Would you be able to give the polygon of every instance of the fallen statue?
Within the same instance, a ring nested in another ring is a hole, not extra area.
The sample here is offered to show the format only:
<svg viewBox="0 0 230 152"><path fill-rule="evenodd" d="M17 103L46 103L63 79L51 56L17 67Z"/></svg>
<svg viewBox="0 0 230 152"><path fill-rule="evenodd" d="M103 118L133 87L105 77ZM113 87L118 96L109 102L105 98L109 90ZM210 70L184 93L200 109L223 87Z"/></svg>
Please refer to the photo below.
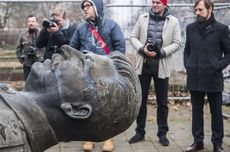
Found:
<svg viewBox="0 0 230 152"><path fill-rule="evenodd" d="M118 52L114 52L107 56L100 56L89 52L84 54L74 49L67 45L62 46L63 55L58 54L54 54L51 60L47 60L42 63L35 63L32 67L31 72L25 85L25 88L21 91L15 90L0 82L0 152L14 152L18 151L29 152L41 152L56 144L60 141L103 141L121 133L127 129L133 122L136 118L139 111L141 100L141 90L138 77L135 72L134 68L124 55Z"/></svg>

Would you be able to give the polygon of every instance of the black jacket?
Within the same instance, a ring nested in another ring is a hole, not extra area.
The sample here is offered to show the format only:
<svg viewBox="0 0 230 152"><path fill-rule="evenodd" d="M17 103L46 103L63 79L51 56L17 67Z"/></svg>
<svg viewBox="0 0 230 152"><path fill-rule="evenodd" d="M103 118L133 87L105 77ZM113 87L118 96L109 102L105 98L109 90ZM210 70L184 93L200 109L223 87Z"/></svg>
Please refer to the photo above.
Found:
<svg viewBox="0 0 230 152"><path fill-rule="evenodd" d="M65 44L69 44L71 38L77 26L76 24L70 24L68 28L64 29L59 29L57 32L53 33L49 33L46 28L43 28L40 33L39 35L36 43L38 48L46 47L46 50L44 55L44 59L51 59L51 57L53 53L56 49L56 48L60 48L61 46Z"/></svg>
<svg viewBox="0 0 230 152"><path fill-rule="evenodd" d="M207 31L200 30L200 26L198 22L195 22L187 26L186 33L186 41L184 53L184 64L187 71L187 85L188 89L195 91L202 91L215 92L223 90L223 77L222 70L230 64L230 34L228 26L225 25L218 22L214 18L214 22L209 26Z"/></svg>

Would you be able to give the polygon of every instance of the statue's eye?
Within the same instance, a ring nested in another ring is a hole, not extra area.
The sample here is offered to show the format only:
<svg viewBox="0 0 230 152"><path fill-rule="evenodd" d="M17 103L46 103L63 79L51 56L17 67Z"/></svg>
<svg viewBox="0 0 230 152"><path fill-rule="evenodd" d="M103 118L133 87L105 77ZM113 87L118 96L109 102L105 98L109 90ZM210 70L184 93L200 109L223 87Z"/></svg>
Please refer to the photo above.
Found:
<svg viewBox="0 0 230 152"><path fill-rule="evenodd" d="M77 65L80 67L84 66L83 65L83 62L84 61L80 60Z"/></svg>

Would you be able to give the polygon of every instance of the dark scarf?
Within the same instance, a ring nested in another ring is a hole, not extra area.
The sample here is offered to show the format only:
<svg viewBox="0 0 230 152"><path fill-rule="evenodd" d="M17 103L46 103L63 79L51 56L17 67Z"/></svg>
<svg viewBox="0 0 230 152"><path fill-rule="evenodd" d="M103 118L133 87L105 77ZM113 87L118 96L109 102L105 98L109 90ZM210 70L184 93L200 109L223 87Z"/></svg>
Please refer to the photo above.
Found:
<svg viewBox="0 0 230 152"><path fill-rule="evenodd" d="M31 34L35 33L35 35L37 35L38 29L34 28L35 29L30 29L28 30L29 34Z"/></svg>
<svg viewBox="0 0 230 152"><path fill-rule="evenodd" d="M210 18L207 20L201 22L197 21L198 28L201 34L204 35L212 26L215 21L216 21L213 13L212 13Z"/></svg>

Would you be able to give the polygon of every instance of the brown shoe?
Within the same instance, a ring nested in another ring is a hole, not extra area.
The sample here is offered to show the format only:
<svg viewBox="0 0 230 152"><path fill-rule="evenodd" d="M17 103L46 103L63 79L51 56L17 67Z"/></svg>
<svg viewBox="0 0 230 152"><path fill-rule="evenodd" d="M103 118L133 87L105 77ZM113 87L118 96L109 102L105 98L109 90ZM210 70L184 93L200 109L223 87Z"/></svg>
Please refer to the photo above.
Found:
<svg viewBox="0 0 230 152"><path fill-rule="evenodd" d="M84 142L82 148L83 146L83 150L86 151L92 151L94 147L94 142L86 141L88 142Z"/></svg>
<svg viewBox="0 0 230 152"><path fill-rule="evenodd" d="M112 152L114 148L113 142L112 139L109 139L105 141L104 142L102 149L103 152Z"/></svg>

